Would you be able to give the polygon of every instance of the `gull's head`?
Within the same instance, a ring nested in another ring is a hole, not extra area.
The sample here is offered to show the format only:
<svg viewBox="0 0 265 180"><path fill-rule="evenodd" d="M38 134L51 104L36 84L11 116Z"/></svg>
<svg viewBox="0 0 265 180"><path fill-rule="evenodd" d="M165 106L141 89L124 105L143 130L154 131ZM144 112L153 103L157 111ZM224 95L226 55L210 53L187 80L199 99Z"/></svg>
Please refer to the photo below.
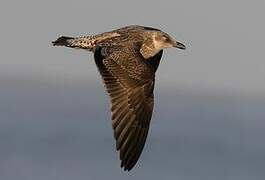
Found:
<svg viewBox="0 0 265 180"><path fill-rule="evenodd" d="M176 48L182 49L186 49L185 45L177 41L174 38L170 37L167 33L160 31L153 31L152 36L152 38L154 46L157 50L161 50L163 49L175 47Z"/></svg>

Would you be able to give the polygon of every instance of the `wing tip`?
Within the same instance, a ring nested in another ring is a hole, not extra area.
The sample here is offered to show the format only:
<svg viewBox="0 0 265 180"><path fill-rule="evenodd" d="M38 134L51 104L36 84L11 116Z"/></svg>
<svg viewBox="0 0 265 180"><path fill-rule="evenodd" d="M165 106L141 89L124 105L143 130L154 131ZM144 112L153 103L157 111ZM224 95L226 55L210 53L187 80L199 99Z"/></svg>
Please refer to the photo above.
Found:
<svg viewBox="0 0 265 180"><path fill-rule="evenodd" d="M126 164L125 166L124 161L122 161L121 164L121 166L119 167L123 168L124 171L128 171L128 172L132 170L136 163L130 164Z"/></svg>

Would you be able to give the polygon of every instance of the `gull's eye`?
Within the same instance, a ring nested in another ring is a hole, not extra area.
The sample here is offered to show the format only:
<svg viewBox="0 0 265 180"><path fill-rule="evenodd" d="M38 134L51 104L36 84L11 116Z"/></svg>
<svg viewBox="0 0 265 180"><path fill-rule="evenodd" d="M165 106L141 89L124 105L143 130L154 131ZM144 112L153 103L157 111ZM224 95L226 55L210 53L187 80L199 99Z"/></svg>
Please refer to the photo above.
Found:
<svg viewBox="0 0 265 180"><path fill-rule="evenodd" d="M163 41L169 43L170 43L170 38L166 36L162 36Z"/></svg>
<svg viewBox="0 0 265 180"><path fill-rule="evenodd" d="M165 36L162 36L162 38L165 42L166 41L169 39Z"/></svg>

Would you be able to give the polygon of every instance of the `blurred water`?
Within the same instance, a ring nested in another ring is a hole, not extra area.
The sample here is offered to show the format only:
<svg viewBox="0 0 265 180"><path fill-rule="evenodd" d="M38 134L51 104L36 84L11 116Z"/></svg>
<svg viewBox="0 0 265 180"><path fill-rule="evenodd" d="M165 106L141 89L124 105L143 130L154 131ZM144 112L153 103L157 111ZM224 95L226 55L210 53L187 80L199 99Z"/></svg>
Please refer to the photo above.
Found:
<svg viewBox="0 0 265 180"><path fill-rule="evenodd" d="M66 180L97 179L109 178L114 179L133 179L137 178L146 179L199 179L203 180L212 179L229 179L234 180L253 179L262 180L265 176L265 148L264 137L265 99L261 97L244 97L231 93L219 95L211 91L188 89L166 89L158 86L156 93L156 106L146 147L138 164L130 173L124 172L120 169L118 155L115 151L114 139L109 118L108 99L103 90L100 83L86 82L70 82L53 83L45 81L38 81L33 78L13 78L6 80L1 78L2 87L0 92L1 102L0 141L0 173L1 179L8 180L18 179L23 180L62 179Z"/></svg>

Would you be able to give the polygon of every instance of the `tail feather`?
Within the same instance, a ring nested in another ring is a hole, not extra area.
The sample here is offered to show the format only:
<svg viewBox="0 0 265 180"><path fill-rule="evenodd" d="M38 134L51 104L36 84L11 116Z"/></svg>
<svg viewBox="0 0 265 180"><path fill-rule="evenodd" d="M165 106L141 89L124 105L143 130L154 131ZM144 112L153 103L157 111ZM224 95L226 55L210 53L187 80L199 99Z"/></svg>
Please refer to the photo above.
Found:
<svg viewBox="0 0 265 180"><path fill-rule="evenodd" d="M69 45L69 40L74 39L73 37L62 36L60 37L56 40L52 42L53 46L69 46L70 44Z"/></svg>

